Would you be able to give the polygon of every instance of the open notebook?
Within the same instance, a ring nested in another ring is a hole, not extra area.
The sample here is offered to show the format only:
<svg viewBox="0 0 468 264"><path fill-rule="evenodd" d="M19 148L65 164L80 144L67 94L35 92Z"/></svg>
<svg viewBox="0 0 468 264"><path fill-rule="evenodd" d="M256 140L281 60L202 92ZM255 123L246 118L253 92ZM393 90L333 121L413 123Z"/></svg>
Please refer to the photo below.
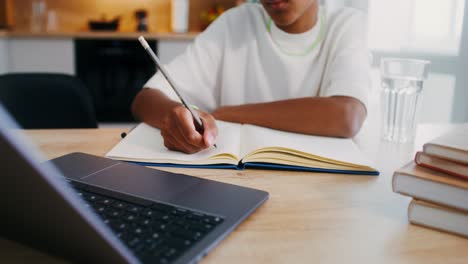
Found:
<svg viewBox="0 0 468 264"><path fill-rule="evenodd" d="M212 147L195 154L187 154L169 150L164 146L162 137L159 130L143 123L139 125L111 150L105 156L115 159L139 163L150 166L221 168L232 168L236 169L253 168L276 169L356 174L379 175L378 171L370 166L368 161L351 139L344 139L312 136L286 132L250 125L243 125L225 122L217 121L219 132L216 142L217 148Z"/></svg>

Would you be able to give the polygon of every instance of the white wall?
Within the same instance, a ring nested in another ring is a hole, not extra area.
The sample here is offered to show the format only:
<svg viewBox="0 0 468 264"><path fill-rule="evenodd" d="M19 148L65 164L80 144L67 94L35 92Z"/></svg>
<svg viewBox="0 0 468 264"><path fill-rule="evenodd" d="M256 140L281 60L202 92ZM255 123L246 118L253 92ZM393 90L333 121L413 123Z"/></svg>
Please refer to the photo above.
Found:
<svg viewBox="0 0 468 264"><path fill-rule="evenodd" d="M421 122L430 123L468 122L468 75L466 70L468 62L468 5L465 0L437 0L433 1L411 0L396 0L392 1L378 0L369 0L369 45L374 55L373 67L378 68L381 57L396 57L422 59L431 61L429 68L429 79L425 81L423 95L421 102ZM351 2L359 0L339 0Z"/></svg>
<svg viewBox="0 0 468 264"><path fill-rule="evenodd" d="M456 71L457 75L455 92L454 97L453 112L453 116L452 121L457 122L468 122L468 3L466 3L464 11L465 13L464 17L462 34L460 48L460 53L457 59L457 66Z"/></svg>
<svg viewBox="0 0 468 264"><path fill-rule="evenodd" d="M192 41L180 40L163 40L158 42L158 54L160 57L162 63L165 64L169 63L171 61L176 57L184 52L187 47L191 42Z"/></svg>

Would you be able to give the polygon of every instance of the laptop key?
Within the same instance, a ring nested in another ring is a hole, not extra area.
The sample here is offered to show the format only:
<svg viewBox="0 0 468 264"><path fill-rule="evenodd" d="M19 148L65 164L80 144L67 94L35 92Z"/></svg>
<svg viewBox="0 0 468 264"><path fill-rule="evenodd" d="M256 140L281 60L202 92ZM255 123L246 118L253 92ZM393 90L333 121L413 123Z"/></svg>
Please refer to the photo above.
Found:
<svg viewBox="0 0 468 264"><path fill-rule="evenodd" d="M175 229L172 233L174 236L182 239L193 240L199 240L203 235L203 233L201 232L192 232L194 231Z"/></svg>
<svg viewBox="0 0 468 264"><path fill-rule="evenodd" d="M92 194L89 198L90 201L95 202L99 201L100 200L104 199L106 198L100 195L94 194Z"/></svg>
<svg viewBox="0 0 468 264"><path fill-rule="evenodd" d="M187 229L189 225L189 222L188 222L183 219L179 219L179 220L174 221L174 224L180 226L182 228Z"/></svg>
<svg viewBox="0 0 468 264"><path fill-rule="evenodd" d="M119 201L111 205L114 207L118 209L125 209L129 206L130 206L129 204L124 202Z"/></svg>
<svg viewBox="0 0 468 264"><path fill-rule="evenodd" d="M136 220L136 216L131 214L126 214L128 215L125 215L123 220L129 222L135 222Z"/></svg>
<svg viewBox="0 0 468 264"><path fill-rule="evenodd" d="M127 243L127 244L130 248L134 248L135 247L140 243L143 242L137 237L133 237L129 239Z"/></svg>
<svg viewBox="0 0 468 264"><path fill-rule="evenodd" d="M140 224L144 226L150 226L152 223L153 222L149 219L141 219L143 220L139 221L139 225Z"/></svg>
<svg viewBox="0 0 468 264"><path fill-rule="evenodd" d="M186 215L188 211L185 209L179 208L175 208L177 209L173 209L171 212L171 214L178 216L182 216Z"/></svg>
<svg viewBox="0 0 468 264"><path fill-rule="evenodd" d="M177 256L178 250L175 248L170 248L170 249L166 251L163 255L163 256L169 260L170 260Z"/></svg>
<svg viewBox="0 0 468 264"><path fill-rule="evenodd" d="M101 206L97 207L99 208L96 208L97 213L101 215L105 213L106 212L106 208Z"/></svg>
<svg viewBox="0 0 468 264"><path fill-rule="evenodd" d="M128 225L126 223L122 222L113 222L112 224L111 222L111 227L115 230L122 230L120 231L126 230Z"/></svg>
<svg viewBox="0 0 468 264"><path fill-rule="evenodd" d="M112 200L108 198L103 198L105 199L98 200L97 203L104 205L110 205L115 202L113 201Z"/></svg>
<svg viewBox="0 0 468 264"><path fill-rule="evenodd" d="M141 213L142 216L150 218L151 217L152 217L156 216L156 212L153 210L148 208L144 210Z"/></svg>
<svg viewBox="0 0 468 264"><path fill-rule="evenodd" d="M196 222L200 222L204 221L205 217L204 219L205 216L200 214L195 213L191 213L193 214L190 214L186 216L185 215L185 219L190 220Z"/></svg>
<svg viewBox="0 0 468 264"><path fill-rule="evenodd" d="M110 217L111 218L118 218L124 214L121 211L117 210L116 211L113 207L112 209L108 209L106 212L106 216Z"/></svg>
<svg viewBox="0 0 468 264"><path fill-rule="evenodd" d="M187 239L171 238L167 240L167 244L168 244L172 247L176 248L177 249L184 249L192 245L192 241Z"/></svg>
<svg viewBox="0 0 468 264"><path fill-rule="evenodd" d="M204 232L211 230L214 226L210 224L193 223L191 223L189 227L189 229Z"/></svg>
<svg viewBox="0 0 468 264"><path fill-rule="evenodd" d="M164 227L167 223L161 221L155 220L153 220L150 225L152 229L157 230L157 229L161 229L160 227L164 225Z"/></svg>
<svg viewBox="0 0 468 264"><path fill-rule="evenodd" d="M144 228L138 227L134 229L134 235L139 236L141 236L149 232L149 230Z"/></svg>
<svg viewBox="0 0 468 264"><path fill-rule="evenodd" d="M222 219L219 217L208 216L204 216L203 219L203 223L208 224L218 224L222 222Z"/></svg>
<svg viewBox="0 0 468 264"><path fill-rule="evenodd" d="M128 206L124 209L133 214L138 214L142 209L140 207L132 205Z"/></svg>
<svg viewBox="0 0 468 264"><path fill-rule="evenodd" d="M158 215L153 217L154 219L165 222L171 222L174 218L174 217L168 214L161 214L163 215Z"/></svg>
<svg viewBox="0 0 468 264"><path fill-rule="evenodd" d="M167 227L169 227L165 224L161 224L156 226L155 227L155 228L160 230L163 231L167 230Z"/></svg>

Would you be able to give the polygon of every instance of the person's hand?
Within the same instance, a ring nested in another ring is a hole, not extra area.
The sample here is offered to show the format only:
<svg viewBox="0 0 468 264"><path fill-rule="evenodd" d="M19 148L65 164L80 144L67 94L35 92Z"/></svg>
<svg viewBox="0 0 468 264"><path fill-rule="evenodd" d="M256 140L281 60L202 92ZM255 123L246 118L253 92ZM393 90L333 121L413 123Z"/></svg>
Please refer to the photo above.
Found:
<svg viewBox="0 0 468 264"><path fill-rule="evenodd" d="M212 147L215 143L216 138L218 134L218 129L216 125L214 117L211 115L202 111L198 112L202 121L204 130L202 134L197 130L192 115L186 108L181 105L178 105L171 109L165 117L161 129L161 134L164 139L164 144L168 149L183 152L188 154L192 154L200 151L204 149Z"/></svg>

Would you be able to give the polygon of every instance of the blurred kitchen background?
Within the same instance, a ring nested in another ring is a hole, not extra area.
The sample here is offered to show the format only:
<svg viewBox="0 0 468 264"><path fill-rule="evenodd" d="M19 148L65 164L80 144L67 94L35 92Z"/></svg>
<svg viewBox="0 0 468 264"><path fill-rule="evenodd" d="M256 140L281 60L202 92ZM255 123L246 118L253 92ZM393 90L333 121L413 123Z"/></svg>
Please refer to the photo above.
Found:
<svg viewBox="0 0 468 264"><path fill-rule="evenodd" d="M101 125L133 121L129 111L130 102L148 78L154 73L155 69L136 41L137 35L144 34L165 64L182 53L198 34L223 11L245 2L240 0L85 0L76 1L55 0L0 0L0 74L32 72L65 73L76 76L84 82L92 96L98 120ZM424 89L420 120L424 123L468 122L468 20L464 15L467 8L463 0L321 0L329 9L348 5L360 9L368 14L369 45L371 52L370 56L373 65L372 80L376 101L378 97L380 85L378 70L380 58L389 57L422 58L431 61L431 72Z"/></svg>

